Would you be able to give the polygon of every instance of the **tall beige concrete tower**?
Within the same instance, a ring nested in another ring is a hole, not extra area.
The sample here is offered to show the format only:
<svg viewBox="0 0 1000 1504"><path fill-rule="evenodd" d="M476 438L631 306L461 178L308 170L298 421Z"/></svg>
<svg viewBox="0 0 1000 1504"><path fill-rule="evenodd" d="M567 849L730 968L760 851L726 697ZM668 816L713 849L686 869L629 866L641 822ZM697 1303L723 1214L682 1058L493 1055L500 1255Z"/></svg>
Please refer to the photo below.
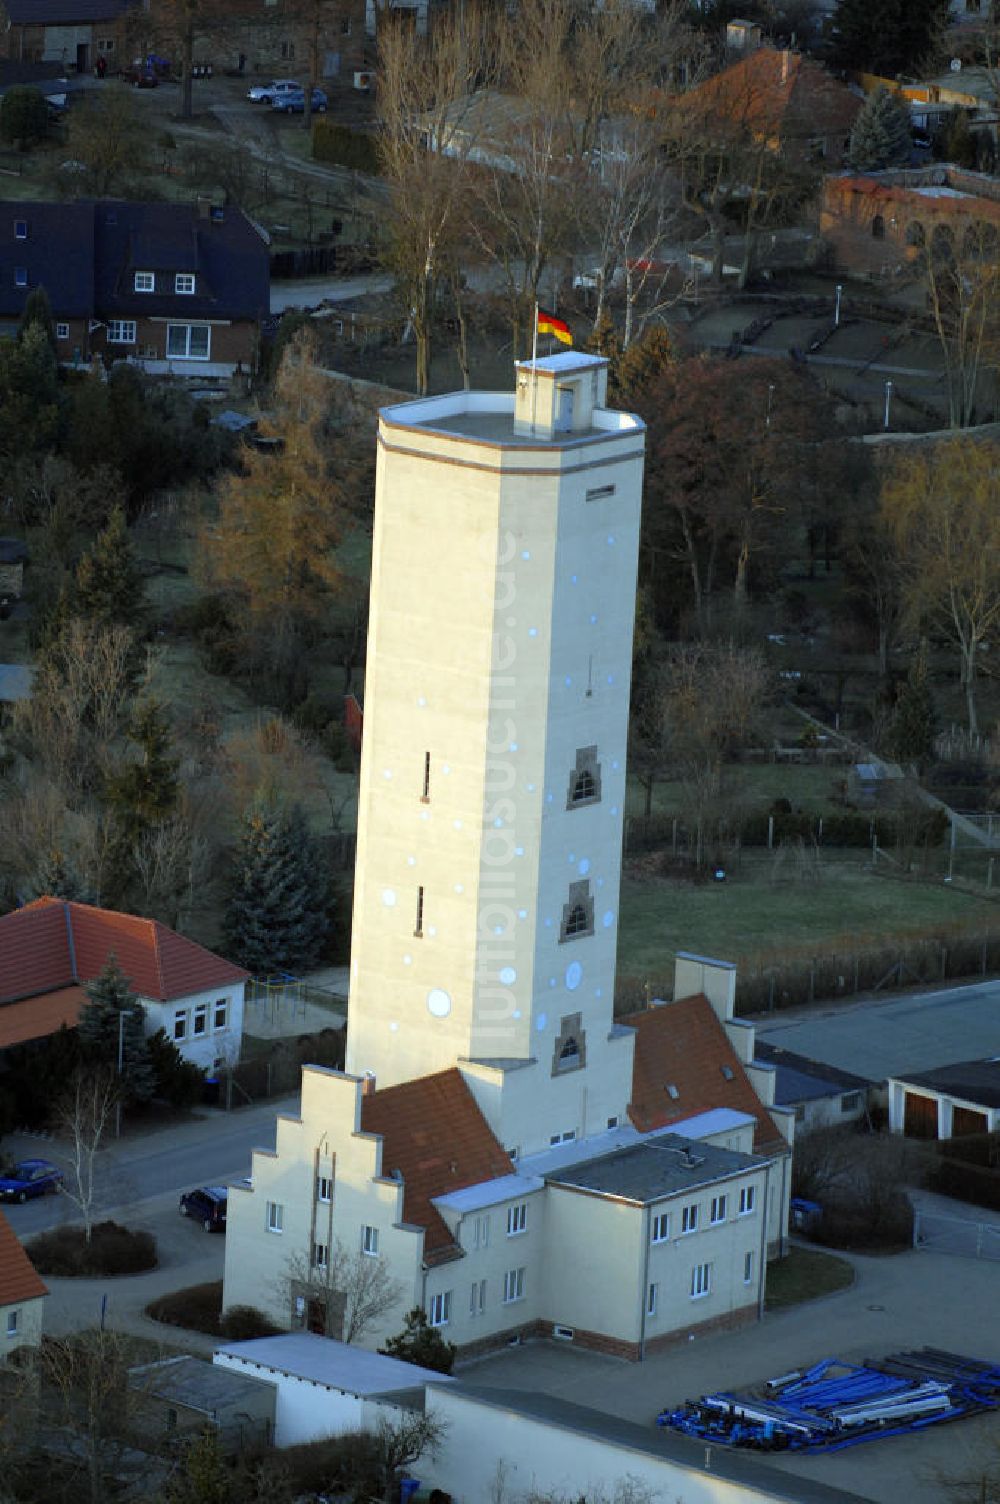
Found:
<svg viewBox="0 0 1000 1504"><path fill-rule="evenodd" d="M612 1023L630 682L644 438L638 418L606 408L607 361L574 351L517 365L515 394L462 392L385 409L380 423L347 1051L347 1071L374 1074L378 1088L458 1065L501 1143L520 1154L602 1130L625 1113L631 1089L632 1035Z"/></svg>

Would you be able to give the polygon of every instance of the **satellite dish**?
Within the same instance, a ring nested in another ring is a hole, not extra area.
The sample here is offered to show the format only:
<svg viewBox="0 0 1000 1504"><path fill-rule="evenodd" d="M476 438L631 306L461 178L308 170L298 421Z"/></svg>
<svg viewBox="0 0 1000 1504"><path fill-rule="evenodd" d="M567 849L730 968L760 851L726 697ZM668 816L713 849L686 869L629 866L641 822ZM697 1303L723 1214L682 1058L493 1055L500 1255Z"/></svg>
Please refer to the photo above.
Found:
<svg viewBox="0 0 1000 1504"><path fill-rule="evenodd" d="M960 58L953 58L950 62L950 71L957 73L962 71L962 62Z"/></svg>

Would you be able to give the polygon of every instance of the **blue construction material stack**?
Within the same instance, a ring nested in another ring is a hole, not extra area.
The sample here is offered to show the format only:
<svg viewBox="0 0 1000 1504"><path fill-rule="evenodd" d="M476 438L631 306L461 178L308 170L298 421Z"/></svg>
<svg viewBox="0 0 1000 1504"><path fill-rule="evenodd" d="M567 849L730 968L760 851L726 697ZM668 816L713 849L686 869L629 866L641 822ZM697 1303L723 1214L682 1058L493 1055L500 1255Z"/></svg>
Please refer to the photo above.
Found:
<svg viewBox="0 0 1000 1504"><path fill-rule="evenodd" d="M731 1446L827 1452L886 1436L910 1432L1000 1406L1000 1364L925 1347L857 1365L828 1357L807 1370L787 1373L767 1381L759 1391L713 1393L657 1416L657 1424L703 1440Z"/></svg>

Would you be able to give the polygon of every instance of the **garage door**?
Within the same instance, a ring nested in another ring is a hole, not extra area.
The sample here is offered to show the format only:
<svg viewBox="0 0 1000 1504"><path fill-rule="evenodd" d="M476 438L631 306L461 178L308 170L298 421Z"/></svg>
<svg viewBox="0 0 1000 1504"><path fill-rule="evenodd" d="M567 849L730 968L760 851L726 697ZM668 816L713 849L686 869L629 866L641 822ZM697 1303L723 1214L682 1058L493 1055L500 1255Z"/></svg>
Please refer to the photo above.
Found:
<svg viewBox="0 0 1000 1504"><path fill-rule="evenodd" d="M953 1110L953 1117L952 1136L956 1137L973 1134L984 1134L988 1132L988 1118L987 1113L963 1107L955 1106Z"/></svg>
<svg viewBox="0 0 1000 1504"><path fill-rule="evenodd" d="M907 1136L924 1139L933 1139L937 1137L938 1110L937 1099L912 1092L907 1090L905 1099L904 1132Z"/></svg>

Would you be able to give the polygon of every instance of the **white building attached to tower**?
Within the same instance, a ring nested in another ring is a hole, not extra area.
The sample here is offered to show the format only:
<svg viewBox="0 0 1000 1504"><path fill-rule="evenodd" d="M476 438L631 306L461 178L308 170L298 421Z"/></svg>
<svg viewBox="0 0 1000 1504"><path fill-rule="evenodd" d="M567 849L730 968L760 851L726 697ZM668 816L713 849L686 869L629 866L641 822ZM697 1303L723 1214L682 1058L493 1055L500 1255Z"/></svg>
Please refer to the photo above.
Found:
<svg viewBox="0 0 1000 1504"><path fill-rule="evenodd" d="M380 416L371 602L345 1077L310 1071L301 1120L279 1124L277 1157L255 1156L253 1190L230 1195L225 1304L261 1304L285 1321L308 1323L313 1292L281 1274L297 1258L375 1245L406 1291L372 1340L398 1328L405 1309L418 1303L464 1347L481 1346L509 1331L565 1329L633 1357L678 1325L674 1299L642 1288L650 1206L700 1185L698 1164L644 1149L653 1128L686 1115L664 1095L665 1115L644 1109L645 1133L631 1123L637 1030L615 1023L613 1009L644 431L639 418L606 408L607 362L603 357L570 352L517 365L515 394L464 392L389 407ZM715 1097L698 1104L701 1137L713 1145L709 1178L734 1182L715 1207L738 1207L745 1187L762 1220L769 1161L749 1151L783 1139L750 1084L752 1052L733 1052L726 1016L702 998L715 1051L727 1054ZM733 1212L738 1248L730 1257L726 1215L712 1222L714 1257L679 1273L685 1327L753 1313L763 1283L763 1245L774 1240L782 1193L763 1244ZM621 1301L600 1300L587 1318L588 1280L577 1282L571 1321L558 1314L567 1300L545 1229L572 1225L576 1248L586 1223L603 1248L593 1290L607 1289L607 1259L622 1261ZM632 1189L636 1216L620 1239L613 1215L613 1153ZM458 1259L481 1272L448 1284ZM320 1180L334 1188L320 1206L313 1192ZM706 1121L706 1105L730 1114ZM730 1279L737 1253L745 1278ZM739 1103L726 1093L738 1074Z"/></svg>

